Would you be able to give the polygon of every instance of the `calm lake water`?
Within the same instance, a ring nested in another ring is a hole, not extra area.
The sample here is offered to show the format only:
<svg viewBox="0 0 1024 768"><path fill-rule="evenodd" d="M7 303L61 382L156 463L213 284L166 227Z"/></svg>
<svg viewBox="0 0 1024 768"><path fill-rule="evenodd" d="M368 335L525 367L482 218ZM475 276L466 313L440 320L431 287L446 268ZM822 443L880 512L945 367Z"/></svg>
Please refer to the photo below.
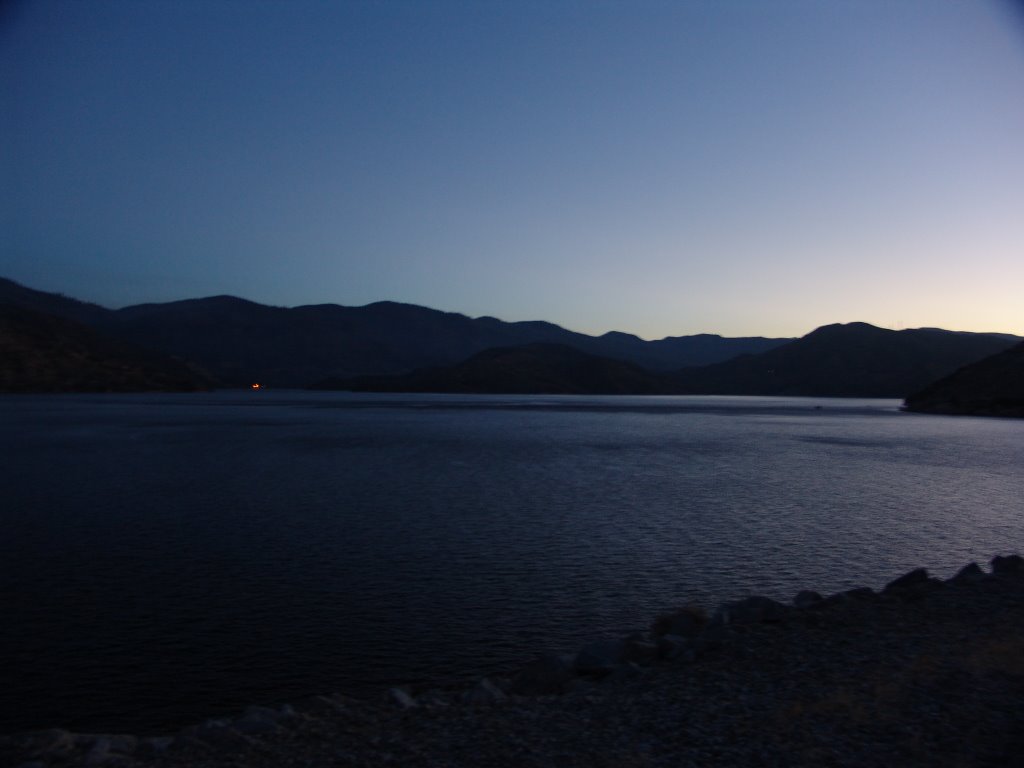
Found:
<svg viewBox="0 0 1024 768"><path fill-rule="evenodd" d="M394 684L444 683L513 670L538 650L568 651L591 639L646 627L658 611L692 599L710 606L753 593L788 600L803 587L827 593L862 585L876 587L918 565L948 577L966 562L1022 549L1024 533L1024 421L904 414L889 400L687 397L402 396L262 391L189 395L11 396L0 398L3 497L0 512L0 731L51 726L94 731L162 731L258 703L276 703L334 690L364 696Z"/></svg>

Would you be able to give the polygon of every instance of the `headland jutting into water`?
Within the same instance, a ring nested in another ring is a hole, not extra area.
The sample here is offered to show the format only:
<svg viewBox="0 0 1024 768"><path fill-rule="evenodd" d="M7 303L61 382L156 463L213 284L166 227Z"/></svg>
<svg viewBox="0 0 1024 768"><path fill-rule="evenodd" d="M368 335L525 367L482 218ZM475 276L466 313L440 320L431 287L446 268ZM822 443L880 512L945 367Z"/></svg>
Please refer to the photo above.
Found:
<svg viewBox="0 0 1024 768"><path fill-rule="evenodd" d="M877 591L864 587L825 597L807 590L788 605L758 596L723 605L710 614L693 605L684 606L658 617L648 631L596 641L569 655L540 655L506 679L484 679L462 689L416 691L396 688L364 701L333 693L277 707L254 706L235 717L207 721L171 735L75 734L56 729L0 737L0 763L24 768L90 766L173 768L212 766L575 766L971 766L1020 765L1024 759L1024 558L1014 555L994 558L988 573L972 562L946 581L930 577L924 569L913 570Z"/></svg>

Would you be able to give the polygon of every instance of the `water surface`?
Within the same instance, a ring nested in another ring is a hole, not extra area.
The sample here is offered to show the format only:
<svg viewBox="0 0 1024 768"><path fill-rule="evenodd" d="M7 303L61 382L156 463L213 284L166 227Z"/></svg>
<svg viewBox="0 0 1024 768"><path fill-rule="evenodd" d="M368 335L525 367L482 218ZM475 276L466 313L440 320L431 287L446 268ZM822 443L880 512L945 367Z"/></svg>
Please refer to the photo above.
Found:
<svg viewBox="0 0 1024 768"><path fill-rule="evenodd" d="M827 592L863 585L875 587L917 565L946 577L966 562L1020 549L1024 536L1024 421L900 414L897 401L793 398L438 396L362 395L262 391L182 395L13 396L0 398L4 501L0 514L0 665L0 731L57 725L82 730L163 730L244 707L337 690L363 696L395 683L442 683L510 670L538 649L568 650L591 638L643 628L658 611L692 599L709 605L755 592L786 600L805 587Z"/></svg>

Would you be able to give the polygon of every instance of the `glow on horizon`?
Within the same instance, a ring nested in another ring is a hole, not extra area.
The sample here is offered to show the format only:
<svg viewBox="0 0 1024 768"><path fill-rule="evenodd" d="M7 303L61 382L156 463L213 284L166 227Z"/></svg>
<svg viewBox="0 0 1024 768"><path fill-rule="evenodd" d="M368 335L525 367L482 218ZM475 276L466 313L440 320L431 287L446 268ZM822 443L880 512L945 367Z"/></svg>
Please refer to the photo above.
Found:
<svg viewBox="0 0 1024 768"><path fill-rule="evenodd" d="M1024 98L1024 19L1010 2L786 2L574 3L253 3L231 0L153 4L117 0L72 4L39 0L0 14L0 276L110 306L228 293L278 306L394 300L507 320L545 320L592 335L615 329L648 338L692 334L800 336L823 324L858 320L889 328L931 327L1024 334L1021 289L1024 285Z"/></svg>

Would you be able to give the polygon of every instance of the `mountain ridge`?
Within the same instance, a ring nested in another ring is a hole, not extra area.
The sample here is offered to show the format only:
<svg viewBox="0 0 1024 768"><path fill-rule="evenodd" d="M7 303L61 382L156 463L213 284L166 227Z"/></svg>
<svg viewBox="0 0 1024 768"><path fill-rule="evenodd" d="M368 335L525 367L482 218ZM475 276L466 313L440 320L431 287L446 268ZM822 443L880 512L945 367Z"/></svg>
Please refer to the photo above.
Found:
<svg viewBox="0 0 1024 768"><path fill-rule="evenodd" d="M426 368L403 375L357 377L322 381L315 388L357 391L520 394L664 394L884 397L899 398L958 368L1014 343L1001 337L940 331L892 331L861 322L823 326L790 343L757 355L745 355L714 365L663 372L624 367L623 362L584 353L565 345L539 344L487 350L452 366Z"/></svg>
<svg viewBox="0 0 1024 768"><path fill-rule="evenodd" d="M903 398L962 367L1008 348L1021 339L1010 334L985 334L937 329L888 330L861 321L823 325L797 339L731 338L706 333L648 341L618 330L590 337L544 321L506 322L488 315L477 318L401 302L380 301L354 308L332 303L277 307L227 295L128 306L115 310L33 290L0 278L0 302L80 322L105 337L173 359L186 360L224 386L248 386L253 383L285 387L407 388L411 391L504 391L601 393L676 394L881 397Z"/></svg>
<svg viewBox="0 0 1024 768"><path fill-rule="evenodd" d="M582 351L665 371L687 364L700 365L727 359L741 353L763 351L789 340L758 337L729 338L705 334L648 341L616 331L597 337L571 331L545 321L503 321L490 316L474 317L400 302L380 301L357 307L327 304L274 307L227 295L134 305L114 310L92 305L83 313L79 305L50 300L53 295L32 290L9 280L0 280L0 302L20 303L59 315L75 311L92 327L108 335L197 363L227 386L246 386L255 380L275 386L303 387L326 378L408 373L429 366L454 365L485 349L541 342L567 344Z"/></svg>
<svg viewBox="0 0 1024 768"><path fill-rule="evenodd" d="M699 368L680 371L675 379L682 391L691 394L879 397L901 398L965 365L1001 351L1015 342L1002 336L940 330L889 330L862 322L823 325L803 337L758 355L749 355Z"/></svg>

